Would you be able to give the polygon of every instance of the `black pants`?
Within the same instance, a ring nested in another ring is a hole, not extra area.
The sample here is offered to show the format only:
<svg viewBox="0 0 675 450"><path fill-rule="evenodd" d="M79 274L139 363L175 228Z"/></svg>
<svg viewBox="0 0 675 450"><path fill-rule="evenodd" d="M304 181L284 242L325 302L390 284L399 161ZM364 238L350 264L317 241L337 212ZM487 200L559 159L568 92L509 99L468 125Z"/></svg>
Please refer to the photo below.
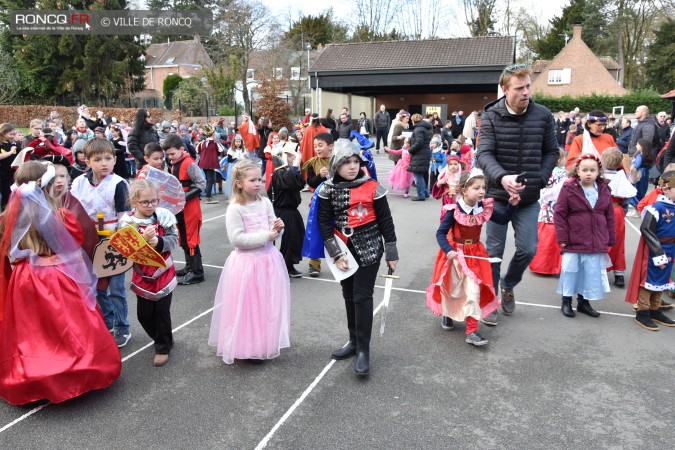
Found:
<svg viewBox="0 0 675 450"><path fill-rule="evenodd" d="M213 193L213 190L215 182L215 170L213 169L203 169L205 174L206 180L206 197L208 198L212 197Z"/></svg>
<svg viewBox="0 0 675 450"><path fill-rule="evenodd" d="M201 255L199 245L196 246L192 252L188 246L188 242L185 221L183 210L176 215L178 232L181 240L181 247L184 251L186 264L185 268L194 273L195 276L203 276L204 274Z"/></svg>
<svg viewBox="0 0 675 450"><path fill-rule="evenodd" d="M373 299L374 287L379 267L378 263L367 266L362 266L350 277L340 282L342 289L345 304L350 341L356 343L357 352L369 352L369 344L371 336L373 319Z"/></svg>
<svg viewBox="0 0 675 450"><path fill-rule="evenodd" d="M9 200L11 193L11 186L13 183L13 174L6 174L4 173L0 175L0 179L1 211L4 211Z"/></svg>
<svg viewBox="0 0 675 450"><path fill-rule="evenodd" d="M170 311L172 296L172 292L168 296L156 301L150 300L137 296L137 318L149 337L154 339L155 354L169 354L173 345L172 329Z"/></svg>
<svg viewBox="0 0 675 450"><path fill-rule="evenodd" d="M376 137L376 150L380 150L380 139L382 139L383 145L383 147L387 146L387 141L389 129L381 129L381 128L377 130Z"/></svg>

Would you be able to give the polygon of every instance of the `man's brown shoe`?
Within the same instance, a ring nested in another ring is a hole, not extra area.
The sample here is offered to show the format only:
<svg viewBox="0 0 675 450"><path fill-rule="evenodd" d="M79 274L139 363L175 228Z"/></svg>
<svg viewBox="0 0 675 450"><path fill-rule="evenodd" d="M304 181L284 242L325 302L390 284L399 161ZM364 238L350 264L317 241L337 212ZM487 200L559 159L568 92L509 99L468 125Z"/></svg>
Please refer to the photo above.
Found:
<svg viewBox="0 0 675 450"><path fill-rule="evenodd" d="M154 358L154 360L153 364L157 367L165 365L168 361L169 359L169 355L167 354L156 354Z"/></svg>

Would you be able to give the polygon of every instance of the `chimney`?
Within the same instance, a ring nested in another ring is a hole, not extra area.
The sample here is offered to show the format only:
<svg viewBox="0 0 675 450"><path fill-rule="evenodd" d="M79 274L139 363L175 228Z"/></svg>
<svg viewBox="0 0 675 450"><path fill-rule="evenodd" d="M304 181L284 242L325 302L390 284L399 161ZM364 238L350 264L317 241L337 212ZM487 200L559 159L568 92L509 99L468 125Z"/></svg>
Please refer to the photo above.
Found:
<svg viewBox="0 0 675 450"><path fill-rule="evenodd" d="M199 43L200 41L200 36L197 34L195 34L193 40L194 43Z"/></svg>
<svg viewBox="0 0 675 450"><path fill-rule="evenodd" d="M582 26L579 24L575 24L573 27L573 38L579 40L581 40L581 36Z"/></svg>

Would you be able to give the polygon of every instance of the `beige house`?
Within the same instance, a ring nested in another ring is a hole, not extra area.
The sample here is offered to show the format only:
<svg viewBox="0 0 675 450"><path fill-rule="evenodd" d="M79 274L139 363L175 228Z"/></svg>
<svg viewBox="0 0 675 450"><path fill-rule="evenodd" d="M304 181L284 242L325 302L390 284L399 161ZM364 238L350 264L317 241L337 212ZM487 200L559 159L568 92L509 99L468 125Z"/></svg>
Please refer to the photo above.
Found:
<svg viewBox="0 0 675 450"><path fill-rule="evenodd" d="M140 98L163 98L163 84L166 77L172 74L177 74L184 78L196 76L201 76L201 69L210 67L214 64L199 40L199 36L195 36L193 40L177 41L150 45L146 50L145 71L145 89L136 95Z"/></svg>
<svg viewBox="0 0 675 450"><path fill-rule="evenodd" d="M541 95L555 97L569 96L574 97L590 95L594 93L601 95L622 96L627 94L627 90L622 87L618 81L621 68L615 60L608 56L597 57L581 38L582 28L579 24L573 27L573 37L563 49L552 61L538 60L532 65L532 87L533 95Z"/></svg>

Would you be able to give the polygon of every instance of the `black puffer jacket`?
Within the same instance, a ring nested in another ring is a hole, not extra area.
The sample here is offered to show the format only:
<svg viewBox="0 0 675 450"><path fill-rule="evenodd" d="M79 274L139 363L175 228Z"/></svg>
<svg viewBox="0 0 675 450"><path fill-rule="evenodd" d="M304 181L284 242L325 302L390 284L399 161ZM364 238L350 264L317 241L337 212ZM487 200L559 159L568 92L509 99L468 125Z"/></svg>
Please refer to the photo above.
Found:
<svg viewBox="0 0 675 450"><path fill-rule="evenodd" d="M521 193L521 205L531 204L539 199L540 189L546 185L559 156L559 151L556 138L556 127L553 117L547 107L536 104L531 98L525 114L515 116L507 111L505 96L500 99L487 105L481 117L479 148L476 156L478 166L483 169L487 178L487 197L492 197L499 201L508 202L509 195L501 184L502 176L525 173L528 181L526 187Z"/></svg>
<svg viewBox="0 0 675 450"><path fill-rule="evenodd" d="M144 156L144 150L146 145L151 142L159 142L159 135L152 124L145 124L139 136L133 129L129 134L127 138L127 147L130 153L135 157L137 169L141 169L146 163Z"/></svg>
<svg viewBox="0 0 675 450"><path fill-rule="evenodd" d="M429 169L432 152L430 147L430 143L432 136L432 126L430 122L426 120L421 120L414 128L409 151L411 155L411 159L408 171L415 173L427 173Z"/></svg>

